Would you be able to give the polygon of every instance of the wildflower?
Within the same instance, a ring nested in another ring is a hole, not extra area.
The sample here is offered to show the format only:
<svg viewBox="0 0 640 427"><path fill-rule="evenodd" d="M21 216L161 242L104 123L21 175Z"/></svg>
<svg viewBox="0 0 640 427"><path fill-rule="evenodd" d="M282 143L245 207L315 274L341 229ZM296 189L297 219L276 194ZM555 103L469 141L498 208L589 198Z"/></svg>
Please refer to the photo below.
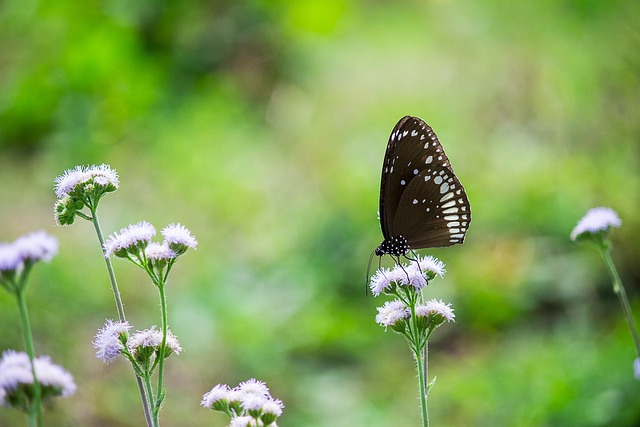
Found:
<svg viewBox="0 0 640 427"><path fill-rule="evenodd" d="M128 252L135 253L140 249L144 249L151 241L156 232L155 228L149 223L145 221L140 222L121 229L119 233L113 233L104 244L105 257L110 257L114 255L121 257L126 257Z"/></svg>
<svg viewBox="0 0 640 427"><path fill-rule="evenodd" d="M86 168L86 173L91 177L92 177L95 184L101 187L110 188L114 188L109 191L113 191L119 187L119 181L116 170L111 169L110 165L102 164L99 166L93 166Z"/></svg>
<svg viewBox="0 0 640 427"><path fill-rule="evenodd" d="M24 262L28 261L35 262L41 260L48 262L58 253L58 242L56 238L43 231L36 231L20 237L16 240L12 244Z"/></svg>
<svg viewBox="0 0 640 427"><path fill-rule="evenodd" d="M22 264L22 259L19 253L14 246L8 243L0 243L0 272L13 272L19 268Z"/></svg>
<svg viewBox="0 0 640 427"><path fill-rule="evenodd" d="M451 304L447 304L440 300L433 299L428 301L424 305L420 304L416 305L415 311L416 317L431 317L438 325L444 322L445 320L449 322L454 321L455 316L451 307Z"/></svg>
<svg viewBox="0 0 640 427"><path fill-rule="evenodd" d="M230 427L257 427L258 425L253 417L249 416L239 416L231 419L229 426Z"/></svg>
<svg viewBox="0 0 640 427"><path fill-rule="evenodd" d="M393 287L394 283L390 277L390 270L385 268L380 268L372 277L370 283L370 287L372 294L376 297L382 293L386 291L390 291Z"/></svg>
<svg viewBox="0 0 640 427"><path fill-rule="evenodd" d="M640 357L638 358L636 358L634 362L634 370L635 378L639 380L640 380Z"/></svg>
<svg viewBox="0 0 640 427"><path fill-rule="evenodd" d="M96 196L100 197L103 193L115 191L119 186L119 182L116 171L106 164L98 166L76 166L75 168L67 170L60 176L55 179L55 190L56 196L60 199L78 192L97 192Z"/></svg>
<svg viewBox="0 0 640 427"><path fill-rule="evenodd" d="M436 276L443 277L446 272L445 265L443 262L432 256L426 256L417 260L421 270L428 275L429 280L432 280Z"/></svg>
<svg viewBox="0 0 640 427"><path fill-rule="evenodd" d="M184 254L188 248L196 249L198 243L195 237L193 237L188 229L179 223L171 224L162 229L161 233L164 237L166 242L171 249L178 255Z"/></svg>
<svg viewBox="0 0 640 427"><path fill-rule="evenodd" d="M174 258L178 255L165 243L161 244L159 243L151 242L145 249L145 255L148 260L161 261L166 261L170 259Z"/></svg>
<svg viewBox="0 0 640 427"><path fill-rule="evenodd" d="M269 396L269 389L265 382L254 379L256 378L252 378L239 384L236 388L240 392L245 395Z"/></svg>
<svg viewBox="0 0 640 427"><path fill-rule="evenodd" d="M123 339L126 343L126 339L128 332L131 327L127 321L117 321L107 320L104 326L98 332L93 342L93 347L97 349L96 356L104 362L109 363L113 362L118 355L121 354L124 349Z"/></svg>
<svg viewBox="0 0 640 427"><path fill-rule="evenodd" d="M9 350L4 352L0 361L0 403L7 406L13 405L22 410L28 410L28 401L34 396L32 391L34 380L30 359L26 353ZM70 373L59 366L54 364L48 356L39 356L34 361L34 366L38 380L41 386L42 398L57 396L68 396L76 392L76 386Z"/></svg>
<svg viewBox="0 0 640 427"><path fill-rule="evenodd" d="M60 199L70 194L79 184L83 182L89 177L82 166L76 166L75 168L66 170L63 175L59 176L55 179L55 190L56 196Z"/></svg>
<svg viewBox="0 0 640 427"><path fill-rule="evenodd" d="M201 406L212 409L220 411L225 411L228 407L229 403L228 401L228 397L230 390L229 386L221 384L219 384L214 387L208 392L204 394L201 402Z"/></svg>
<svg viewBox="0 0 640 427"><path fill-rule="evenodd" d="M410 316L410 312L404 303L399 300L394 300L392 301L388 301L381 307L377 307L378 313L375 319L377 323L386 328L390 326L393 327L395 326L402 327L402 321ZM400 326L396 324L401 323Z"/></svg>
<svg viewBox="0 0 640 427"><path fill-rule="evenodd" d="M265 425L273 425L277 418L281 416L283 411L284 405L281 400L275 399L269 399L262 405L262 412L261 419Z"/></svg>
<svg viewBox="0 0 640 427"><path fill-rule="evenodd" d="M592 236L603 236L607 234L613 226L617 228L621 226L621 221L616 212L609 208L605 207L598 207L590 210L584 216L578 223L571 233L571 239L575 240L579 238Z"/></svg>
<svg viewBox="0 0 640 427"><path fill-rule="evenodd" d="M128 339L127 345L131 354L138 360L144 360L159 352L162 342L162 332L152 327L152 328L137 332ZM166 339L165 358L169 356L173 353L179 354L182 350L182 349L176 337L168 329Z"/></svg>

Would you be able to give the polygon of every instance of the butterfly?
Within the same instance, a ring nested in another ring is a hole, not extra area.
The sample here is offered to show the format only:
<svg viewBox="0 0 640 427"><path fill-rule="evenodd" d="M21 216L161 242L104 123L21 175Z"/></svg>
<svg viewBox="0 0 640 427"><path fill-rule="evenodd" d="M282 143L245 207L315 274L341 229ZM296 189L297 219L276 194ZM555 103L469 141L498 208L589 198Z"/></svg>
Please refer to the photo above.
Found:
<svg viewBox="0 0 640 427"><path fill-rule="evenodd" d="M463 243L471 220L470 204L464 188L454 172L439 140L431 127L420 118L405 115L396 125L390 135L382 167L380 194L379 217L384 241L371 253L381 257L386 254L391 255L399 264L399 258L416 249L447 246Z"/></svg>

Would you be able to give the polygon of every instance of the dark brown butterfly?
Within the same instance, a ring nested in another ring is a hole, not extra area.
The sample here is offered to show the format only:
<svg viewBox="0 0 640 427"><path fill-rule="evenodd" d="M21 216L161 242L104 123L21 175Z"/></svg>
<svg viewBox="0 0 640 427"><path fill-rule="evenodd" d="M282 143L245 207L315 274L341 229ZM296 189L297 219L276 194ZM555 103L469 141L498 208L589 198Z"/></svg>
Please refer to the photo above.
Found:
<svg viewBox="0 0 640 427"><path fill-rule="evenodd" d="M390 136L382 168L379 215L384 241L375 249L375 255L380 256L388 253L398 262L400 256L405 256L409 251L424 248L449 246L463 242L471 220L470 204L463 186L455 174L440 142L430 126L418 117L405 116L395 126Z"/></svg>

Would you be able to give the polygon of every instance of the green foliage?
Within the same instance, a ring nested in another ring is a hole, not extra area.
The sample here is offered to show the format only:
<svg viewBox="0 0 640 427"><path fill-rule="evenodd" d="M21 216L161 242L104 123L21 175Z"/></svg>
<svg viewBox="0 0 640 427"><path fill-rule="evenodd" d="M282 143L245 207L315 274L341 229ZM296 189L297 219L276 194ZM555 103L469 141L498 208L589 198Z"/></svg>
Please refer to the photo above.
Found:
<svg viewBox="0 0 640 427"><path fill-rule="evenodd" d="M376 217L379 176L386 141L393 125L403 114L419 115L434 127L470 197L473 219L465 245L429 251L448 265L444 283L425 295L453 303L457 318L431 344L430 375L439 377L430 395L431 425L596 426L634 426L640 421L638 383L632 376L633 345L605 270L594 250L570 242L568 233L587 209L602 204L616 209L624 224L612 233L613 255L638 314L640 171L640 76L635 1L451 2L240 1L192 2L44 2L6 0L0 7L0 195L1 241L44 227L60 240L60 256L32 275L28 298L37 352L50 354L74 375L79 392L45 411L50 425L141 426L142 416L131 373L122 362L105 367L92 353L91 338L106 319L116 316L104 267L90 224L78 220L71 227L53 227L53 178L76 164L108 163L119 172L121 187L101 203L101 221L106 234L143 219L160 224L183 222L199 240L199 247L174 270L166 289L172 328L185 350L169 366L163 424L224 425L226 420L197 406L201 395L217 383L236 383L251 376L265 381L286 406L280 426L380 426L419 425L413 363L400 338L384 334L373 322L378 302L363 292L367 257L382 239ZM155 300L136 268L114 261L130 322L141 329L157 317ZM1 349L20 347L17 313L9 296L0 293ZM21 425L20 415L1 409L0 425Z"/></svg>

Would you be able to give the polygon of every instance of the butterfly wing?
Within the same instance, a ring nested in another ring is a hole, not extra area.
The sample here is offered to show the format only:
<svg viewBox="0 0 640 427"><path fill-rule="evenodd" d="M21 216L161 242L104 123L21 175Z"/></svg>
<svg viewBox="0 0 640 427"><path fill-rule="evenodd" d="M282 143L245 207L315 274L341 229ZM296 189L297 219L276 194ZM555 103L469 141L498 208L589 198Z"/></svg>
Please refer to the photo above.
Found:
<svg viewBox="0 0 640 427"><path fill-rule="evenodd" d="M471 217L470 206L465 190L453 170L440 142L430 126L417 117L406 116L400 120L391 133L383 165L380 200L380 220L385 240L400 235L404 236L412 249L447 246L463 242Z"/></svg>

